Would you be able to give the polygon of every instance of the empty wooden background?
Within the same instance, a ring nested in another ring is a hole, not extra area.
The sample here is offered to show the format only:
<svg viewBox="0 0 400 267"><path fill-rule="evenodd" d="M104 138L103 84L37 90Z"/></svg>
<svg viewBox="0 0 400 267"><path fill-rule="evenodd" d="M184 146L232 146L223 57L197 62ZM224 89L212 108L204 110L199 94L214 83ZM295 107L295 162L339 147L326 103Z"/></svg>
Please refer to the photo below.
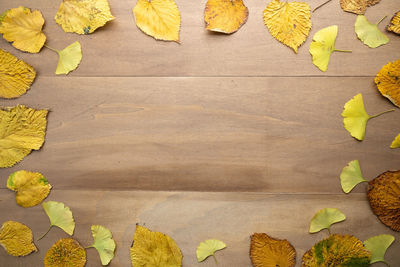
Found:
<svg viewBox="0 0 400 267"><path fill-rule="evenodd" d="M275 237L288 239L296 247L298 266L304 252L328 233L308 234L309 221L317 210L327 207L340 208L347 216L346 222L333 226L332 232L353 234L364 240L374 235L387 233L400 236L381 224L371 210L366 197L366 185L361 185L349 195L342 193L339 181L340 170L351 160L359 159L365 177L372 179L384 171L400 169L399 150L389 149L390 143L400 131L400 111L392 112L369 122L365 141L359 142L352 138L342 126L341 113L344 103L358 93L363 93L367 111L371 114L393 108L392 104L380 95L372 80L382 66L400 57L400 37L388 32L390 44L372 50L359 41L354 32L355 15L341 11L338 0L333 1L312 15L313 27L307 40L297 54L273 38L263 24L262 13L269 0L246 0L250 13L248 21L237 33L228 36L207 32L204 28L203 11L206 1L176 1L182 15L181 44L157 41L141 32L135 25L131 9L137 2L133 0L109 0L115 20L90 35L84 36L64 32L54 20L60 1L40 0L0 1L0 12L21 5L41 10L46 21L44 30L50 47L61 49L78 39L83 46L83 60L78 69L67 76L54 76L58 55L45 48L38 54L21 53L1 38L0 47L25 60L38 71L38 77L29 92L16 100L0 100L1 107L23 104L36 108L50 108L46 141L41 151L34 152L14 167L0 170L0 221L17 220L31 227L36 238L46 230L49 222L41 206L25 209L16 205L14 193L6 189L6 179L11 172L22 169L42 172L54 187L48 199L63 202L71 208L76 222L75 238L85 247L91 243L90 224L101 224L111 229L117 243L116 256L110 266L130 266L129 249L137 222L154 230L163 232L173 237L183 251L183 266L216 266L211 258L200 264L196 262L195 250L200 241L210 238L217 238L227 242L228 248L218 253L219 266L251 266L249 256L249 236L254 232L264 232ZM351 49L354 53L333 53L327 73L320 72L313 64L308 50L313 34L322 28L335 24L340 27L336 45L337 49ZM0 266L42 266L42 260L48 248L57 240L68 235L55 227L42 241L36 241L39 252L23 258L13 258L0 249ZM366 17L374 23L387 14L390 18L400 7L400 1L382 0L380 4L368 9ZM397 239L387 254L387 260L394 266L400 266L399 243ZM92 248L88 253L87 266L101 266L97 252ZM313 9L325 0L307 1ZM389 22L386 18L380 28Z"/></svg>

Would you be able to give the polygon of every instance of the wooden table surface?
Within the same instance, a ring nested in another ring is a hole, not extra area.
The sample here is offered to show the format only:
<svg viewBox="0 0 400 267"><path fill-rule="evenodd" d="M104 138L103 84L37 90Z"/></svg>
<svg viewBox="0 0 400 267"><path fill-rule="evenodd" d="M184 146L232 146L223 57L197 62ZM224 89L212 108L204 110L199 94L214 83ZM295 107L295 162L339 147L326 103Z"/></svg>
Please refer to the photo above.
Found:
<svg viewBox="0 0 400 267"><path fill-rule="evenodd" d="M339 180L340 171L350 160L359 159L365 178L372 179L384 171L399 169L400 150L389 149L390 143L400 131L400 110L369 121L365 140L361 143L353 139L343 127L341 114L344 104L359 92L363 94L367 110L371 115L394 107L377 90L372 79L384 64L400 58L400 37L388 32L390 43L372 50L359 41L354 32L355 15L341 11L338 0L333 1L312 15L313 27L307 40L297 54L273 38L263 24L262 12L269 1L246 0L250 12L248 22L236 33L228 36L207 32L204 27L203 12L206 1L190 1L176 0L182 17L181 44L157 41L141 32L135 25L131 9L136 4L136 0L109 0L115 20L90 35L84 36L64 32L53 20L61 1L45 0L0 1L0 12L21 5L41 10L46 21L44 30L49 46L60 49L77 40L82 44L83 60L78 69L67 76L54 76L58 55L45 48L38 54L21 53L1 38L0 47L25 60L37 70L38 76L28 93L15 100L0 100L1 106L27 105L31 107L50 109L46 142L41 150L33 152L14 167L0 170L0 221L17 220L31 227L36 238L47 229L49 221L41 206L25 209L15 204L15 194L6 188L6 179L11 172L23 169L42 172L54 187L47 200L62 201L71 208L76 222L75 238L85 247L91 243L90 224L101 224L111 229L117 244L116 257L109 266L130 266L129 252L136 222L170 235L182 249L184 266L216 266L212 258L197 264L195 253L198 242L214 237L226 241L228 248L218 253L219 266L251 266L249 255L249 236L255 232L264 232L275 237L288 239L296 248L299 267L303 253L316 242L327 236L326 232L310 235L308 231L309 221L317 210L327 207L340 208L347 216L347 220L332 227L332 232L353 234L362 240L378 234L393 234L397 239L387 253L387 262L400 267L400 236L383 225L371 211L365 194L367 185L363 183L348 196L342 192ZM340 26L336 45L337 49L351 49L354 53L333 53L327 72L323 73L313 65L308 49L315 31L334 24ZM40 252L21 258L10 257L0 248L0 266L42 266L42 260L49 247L57 240L68 235L55 227L43 240L35 241ZM382 0L380 4L368 9L365 16L374 23L387 14L390 18L400 7L400 1ZM96 250L92 248L88 253L87 266L101 266ZM307 1L313 9L324 0ZM380 28L389 22L387 17Z"/></svg>

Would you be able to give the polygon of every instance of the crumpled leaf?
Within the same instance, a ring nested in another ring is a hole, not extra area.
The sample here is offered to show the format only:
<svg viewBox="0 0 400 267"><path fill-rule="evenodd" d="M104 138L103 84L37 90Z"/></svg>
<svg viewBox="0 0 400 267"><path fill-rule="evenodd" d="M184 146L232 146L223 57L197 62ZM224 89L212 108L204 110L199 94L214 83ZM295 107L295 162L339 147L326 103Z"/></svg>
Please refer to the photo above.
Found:
<svg viewBox="0 0 400 267"><path fill-rule="evenodd" d="M236 32L247 21L249 12L248 13L248 8L244 5L243 0L208 0L206 6L204 14L204 18L206 25L206 29L212 31L224 33L229 34Z"/></svg>
<svg viewBox="0 0 400 267"><path fill-rule="evenodd" d="M64 238L57 241L47 252L44 258L44 267L66 267L68 266L73 267L84 267L86 263L86 252L84 248L75 240L71 238Z"/></svg>
<svg viewBox="0 0 400 267"><path fill-rule="evenodd" d="M384 256L385 256L386 251L394 241L395 240L394 236L385 234L381 235L380 235L372 237L365 241L364 240L364 245L367 250L371 252L371 256L370 263L372 264L376 262L385 262Z"/></svg>
<svg viewBox="0 0 400 267"><path fill-rule="evenodd" d="M254 267L294 267L296 262L296 253L295 248L291 245L289 241L285 240L276 239L271 237L264 233L254 233L251 237L250 254L251 260Z"/></svg>
<svg viewBox="0 0 400 267"><path fill-rule="evenodd" d="M362 174L360 166L358 160L354 160L350 162L349 162L347 166L343 168L341 173L340 176L341 186L343 190L345 193L349 193L354 187L360 183L364 182L368 182L364 178Z"/></svg>
<svg viewBox="0 0 400 267"><path fill-rule="evenodd" d="M33 67L32 67L22 60L19 59L13 55L1 49L0 50L0 97L9 99L18 97L25 93L30 87L36 77L36 73Z"/></svg>
<svg viewBox="0 0 400 267"><path fill-rule="evenodd" d="M158 40L171 41L179 42L179 31L180 27L181 19L180 13L176 4L173 0L154 0L150 1L146 0L138 0L136 5L133 10L138 28L146 34L151 36Z"/></svg>
<svg viewBox="0 0 400 267"><path fill-rule="evenodd" d="M376 24L374 24L370 23L364 15L358 15L355 24L355 31L358 37L363 43L371 48L376 48L389 42L389 38L383 33L379 30L378 26L380 22Z"/></svg>
<svg viewBox="0 0 400 267"><path fill-rule="evenodd" d="M7 187L11 190L16 191L16 198L17 204L23 207L31 207L35 206L39 204L47 197L50 192L51 186L48 182L46 178L39 172L31 172L23 170L14 172L10 175L7 181Z"/></svg>
<svg viewBox="0 0 400 267"><path fill-rule="evenodd" d="M92 247L94 248L98 251L101 261L102 265L108 265L110 261L114 258L114 253L116 246L115 242L112 238L112 234L110 230L103 226L99 225L92 225L91 228L92 235L94 240L93 244L88 247Z"/></svg>
<svg viewBox="0 0 400 267"><path fill-rule="evenodd" d="M332 224L340 222L345 220L346 216L339 210L335 208L324 208L316 213L311 220L310 225L309 232L311 233L315 233L320 231L327 228L330 233L330 228Z"/></svg>
<svg viewBox="0 0 400 267"><path fill-rule="evenodd" d="M365 248L360 240L353 236L349 235L342 235L334 234L317 243L309 250L305 253L302 259L302 267L329 267L334 266L341 267L350 266L365 267L369 266L370 258L370 253Z"/></svg>
<svg viewBox="0 0 400 267"><path fill-rule="evenodd" d="M367 0L340 0L340 5L341 7L344 11L353 13L358 14L364 14L367 8Z"/></svg>
<svg viewBox="0 0 400 267"><path fill-rule="evenodd" d="M13 221L5 221L0 229L0 245L4 247L8 254L14 256L25 256L33 252L37 252L37 249L33 242L33 235L31 229L25 225L21 223Z"/></svg>
<svg viewBox="0 0 400 267"><path fill-rule="evenodd" d="M64 203L53 201L49 201L42 204L43 208L50 220L50 226L48 230L43 236L39 238L39 240L45 236L50 230L53 226L59 227L60 228L64 231L71 236L72 236L74 231L75 225L74 219L71 211L68 207L64 205Z"/></svg>
<svg viewBox="0 0 400 267"><path fill-rule="evenodd" d="M4 17L1 22L0 27L0 33L3 34L3 38L12 43L13 46L18 49L27 52L34 53L38 53L41 49L46 41L46 37L42 30L44 23L44 19L40 11L36 10L35 9L32 13L30 9L20 6L20 7L11 9L6 12Z"/></svg>
<svg viewBox="0 0 400 267"><path fill-rule="evenodd" d="M273 0L268 5L264 11L264 23L274 38L291 48L297 53L297 48L304 43L312 26L310 6L306 3L300 2L281 2L278 0Z"/></svg>
<svg viewBox="0 0 400 267"><path fill-rule="evenodd" d="M45 110L37 110L20 105L11 108L0 109L0 168L10 167L19 162L33 150L39 150L44 142L45 133L47 121L46 117L49 111Z"/></svg>
<svg viewBox="0 0 400 267"><path fill-rule="evenodd" d="M88 34L92 33L97 29L105 25L109 21L113 20L115 18L111 13L109 5L107 0L63 0L59 7L58 11L55 17L56 23L60 25L65 32L72 32L80 34Z"/></svg>
<svg viewBox="0 0 400 267"><path fill-rule="evenodd" d="M80 63L82 58L82 54L80 42L76 41L62 50L50 49L58 53L59 57L57 68L55 73L58 74L67 74L72 71L76 69Z"/></svg>
<svg viewBox="0 0 400 267"><path fill-rule="evenodd" d="M369 202L371 207L373 211L381 221L381 222L395 231L400 231L400 170L396 171L388 171L381 174L373 180L369 182L368 197Z"/></svg>
<svg viewBox="0 0 400 267"><path fill-rule="evenodd" d="M163 234L159 232L153 232L144 227L137 225L135 235L134 235L132 247L130 249L130 255L132 263L132 266L161 267L161 266L170 267L180 267L182 264L182 255L180 250L174 240L167 235Z"/></svg>
<svg viewBox="0 0 400 267"><path fill-rule="evenodd" d="M379 72L375 78L375 82L380 93L385 97L389 99L392 103L398 107L400 107L400 60L393 61L395 62L390 62L384 66L382 68Z"/></svg>
<svg viewBox="0 0 400 267"><path fill-rule="evenodd" d="M388 26L387 25L387 30L393 32L397 34L400 34L400 11L399 11L395 13L395 14L392 18Z"/></svg>
<svg viewBox="0 0 400 267"><path fill-rule="evenodd" d="M396 148L400 148L400 134L398 134L393 141L390 147L391 148L395 149Z"/></svg>
<svg viewBox="0 0 400 267"><path fill-rule="evenodd" d="M215 259L214 253L219 250L226 248L226 244L223 242L219 240L213 239L209 239L211 240L206 240L200 243L197 248L196 252L198 263L203 261L208 257L213 255Z"/></svg>

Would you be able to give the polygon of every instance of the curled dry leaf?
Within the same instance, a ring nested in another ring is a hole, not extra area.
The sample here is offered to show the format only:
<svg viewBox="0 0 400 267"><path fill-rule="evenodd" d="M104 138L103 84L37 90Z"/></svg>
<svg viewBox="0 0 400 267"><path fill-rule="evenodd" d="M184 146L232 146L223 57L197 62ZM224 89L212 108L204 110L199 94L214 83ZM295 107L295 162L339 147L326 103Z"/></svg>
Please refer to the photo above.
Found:
<svg viewBox="0 0 400 267"><path fill-rule="evenodd" d="M378 4L381 0L366 0L367 4L368 7Z"/></svg>
<svg viewBox="0 0 400 267"><path fill-rule="evenodd" d="M390 62L384 66L382 68L379 72L375 78L375 82L380 93L385 97L389 99L392 103L398 107L400 107L400 60L393 61L395 62Z"/></svg>
<svg viewBox="0 0 400 267"><path fill-rule="evenodd" d="M375 24L370 23L364 15L358 15L355 24L355 31L358 37L363 43L371 48L376 48L389 42L389 38L383 33L379 30L378 26L379 24L383 19L377 23Z"/></svg>
<svg viewBox="0 0 400 267"><path fill-rule="evenodd" d="M339 210L335 208L324 208L316 213L311 220L310 225L309 232L311 233L315 233L320 231L327 228L330 233L330 228L332 224L340 222L345 220L346 216Z"/></svg>
<svg viewBox="0 0 400 267"><path fill-rule="evenodd" d="M400 11L398 11L392 18L389 25L387 26L387 30L393 32L397 34L400 34Z"/></svg>
<svg viewBox="0 0 400 267"><path fill-rule="evenodd" d="M42 205L45 212L49 218L50 222L50 225L48 231L43 235L39 238L39 240L45 236L50 230L53 226L59 227L61 229L71 236L72 236L75 228L75 224L73 216L71 211L68 207L64 205L64 203L53 201L47 201L49 202L44 202Z"/></svg>
<svg viewBox="0 0 400 267"><path fill-rule="evenodd" d="M4 247L8 254L14 256L25 256L33 252L37 252L37 249L33 242L33 235L31 229L25 225L21 223L13 221L8 221L3 223L2 227L0 229L0 245Z"/></svg>
<svg viewBox="0 0 400 267"><path fill-rule="evenodd" d="M216 259L214 255L214 253L219 250L226 248L226 244L223 242L219 240L213 239L209 239L211 240L206 240L200 243L197 248L196 253L197 258L198 262L202 262L203 261L210 256L213 256L216 261Z"/></svg>
<svg viewBox="0 0 400 267"><path fill-rule="evenodd" d="M360 166L358 160L354 160L350 162L349 162L347 166L343 168L341 173L340 176L341 185L342 189L345 193L349 193L354 187L360 183L368 181L363 177Z"/></svg>
<svg viewBox="0 0 400 267"><path fill-rule="evenodd" d="M340 5L341 7L344 11L362 15L363 14L365 13L367 6L367 0L340 0Z"/></svg>
<svg viewBox="0 0 400 267"><path fill-rule="evenodd" d="M384 256L385 256L386 251L391 245L394 241L395 240L394 236L390 235L388 235L382 234L384 235L380 235L372 237L365 241L364 240L364 245L369 252L370 250L371 256L370 263L372 264L378 262L385 262Z"/></svg>
<svg viewBox="0 0 400 267"><path fill-rule="evenodd" d="M400 134L398 134L393 141L390 147L390 148L394 149L395 148L400 148Z"/></svg>
<svg viewBox="0 0 400 267"><path fill-rule="evenodd" d="M294 267L296 262L296 252L294 247L286 240L282 240L273 238L264 233L255 233L251 236L250 255L252 263L256 267Z"/></svg>
<svg viewBox="0 0 400 267"><path fill-rule="evenodd" d="M91 228L92 235L94 240L93 244L88 247L92 247L94 248L98 251L101 261L102 265L108 265L110 262L114 257L114 253L116 246L115 242L112 238L112 234L110 230L103 226L99 225L92 225Z"/></svg>
<svg viewBox="0 0 400 267"><path fill-rule="evenodd" d="M86 253L84 248L75 240L71 238L65 238L57 241L47 252L44 258L44 267L62 267L66 266L77 267L84 267L86 263Z"/></svg>

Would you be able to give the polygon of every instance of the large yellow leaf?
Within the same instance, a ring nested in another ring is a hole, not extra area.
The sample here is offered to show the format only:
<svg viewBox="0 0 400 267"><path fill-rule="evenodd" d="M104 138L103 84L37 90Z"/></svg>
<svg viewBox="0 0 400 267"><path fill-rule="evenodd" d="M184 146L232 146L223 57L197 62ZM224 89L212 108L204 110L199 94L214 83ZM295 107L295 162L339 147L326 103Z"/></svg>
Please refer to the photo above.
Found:
<svg viewBox="0 0 400 267"><path fill-rule="evenodd" d="M103 26L109 21L113 20L115 18L111 13L109 5L107 0L63 0L59 7L58 11L55 17L56 23L60 25L65 32L74 32L80 34L89 34L93 32L98 28Z"/></svg>
<svg viewBox="0 0 400 267"><path fill-rule="evenodd" d="M395 13L395 14L392 18L389 25L387 26L387 30L390 31L391 31L397 34L400 34L400 11L399 11Z"/></svg>
<svg viewBox="0 0 400 267"><path fill-rule="evenodd" d="M174 41L179 42L179 32L181 20L180 14L178 8L176 4L173 0L138 0L136 6L132 9L135 16L137 26L145 33L159 40L170 41Z"/></svg>
<svg viewBox="0 0 400 267"><path fill-rule="evenodd" d="M297 2L281 2L278 0L273 0L268 5L264 11L264 22L273 37L284 44L292 48L297 53L297 48L304 43L312 26L311 19L310 7L307 3Z"/></svg>
<svg viewBox="0 0 400 267"><path fill-rule="evenodd" d="M46 117L49 111L45 110L37 110L20 105L12 108L0 109L0 167L10 167L20 161L32 151L30 150L39 150L44 142L45 133L47 121Z"/></svg>
<svg viewBox="0 0 400 267"><path fill-rule="evenodd" d="M389 99L392 103L398 107L400 107L400 60L393 61L395 62L390 62L384 66L382 68L379 72L375 78L375 82L380 93L385 97Z"/></svg>
<svg viewBox="0 0 400 267"><path fill-rule="evenodd" d="M248 8L244 5L243 0L208 0L206 6L204 14L204 19L206 23L206 29L211 31L220 32L228 34L234 33L247 21L249 12L248 13Z"/></svg>
<svg viewBox="0 0 400 267"><path fill-rule="evenodd" d="M2 227L0 229L0 245L6 249L7 253L13 256L25 256L33 252L37 251L37 249L33 242L33 235L31 229L25 225L21 223L13 221L8 221L3 223Z"/></svg>
<svg viewBox="0 0 400 267"><path fill-rule="evenodd" d="M44 267L84 267L86 263L86 252L84 248L75 240L70 238L64 238L57 241L47 252L44 258Z"/></svg>
<svg viewBox="0 0 400 267"><path fill-rule="evenodd" d="M30 9L20 6L20 7L11 9L6 12L4 17L1 22L0 27L0 31L3 35L3 38L10 42L14 42L11 44L16 48L27 52L34 53L38 53L41 49L46 41L46 37L42 31L42 28L44 24L44 20L42 15L40 11L36 10L32 12Z"/></svg>
<svg viewBox="0 0 400 267"><path fill-rule="evenodd" d="M26 92L30 87L35 78L36 74L35 70L29 65L22 60L20 60L11 54L1 49L0 50L0 97L7 98L15 98L20 96Z"/></svg>

